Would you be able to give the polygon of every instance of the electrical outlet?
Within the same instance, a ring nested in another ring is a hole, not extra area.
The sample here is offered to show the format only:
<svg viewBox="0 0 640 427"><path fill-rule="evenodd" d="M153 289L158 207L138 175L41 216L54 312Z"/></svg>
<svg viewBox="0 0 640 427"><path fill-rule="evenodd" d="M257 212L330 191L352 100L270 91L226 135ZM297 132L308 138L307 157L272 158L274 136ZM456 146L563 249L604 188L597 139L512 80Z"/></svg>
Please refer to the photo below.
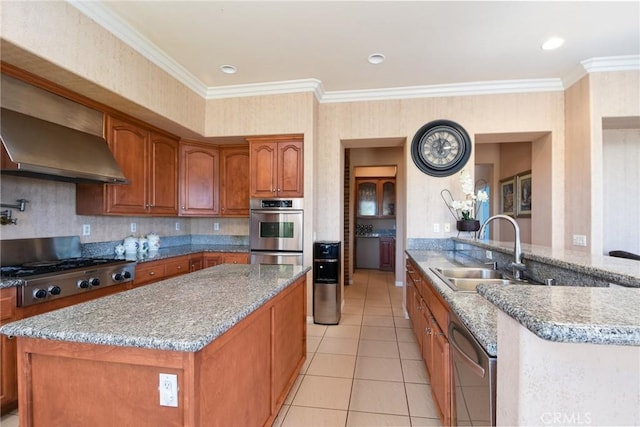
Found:
<svg viewBox="0 0 640 427"><path fill-rule="evenodd" d="M137 230L137 224L135 223L131 223L130 225L130 229L131 233L135 233Z"/></svg>
<svg viewBox="0 0 640 427"><path fill-rule="evenodd" d="M574 246L581 246L586 247L587 245L587 236L585 235L573 235L573 242L572 242Z"/></svg>
<svg viewBox="0 0 640 427"><path fill-rule="evenodd" d="M214 231L218 231L220 228L219 223L215 222L214 223Z"/></svg>
<svg viewBox="0 0 640 427"><path fill-rule="evenodd" d="M433 232L435 233L439 233L440 231L440 224L438 223L434 223L433 226Z"/></svg>
<svg viewBox="0 0 640 427"><path fill-rule="evenodd" d="M90 224L83 224L82 229L83 236L89 236L91 233L91 229Z"/></svg>
<svg viewBox="0 0 640 427"><path fill-rule="evenodd" d="M178 407L178 397L177 374L167 374L159 373L159 390L160 406Z"/></svg>
<svg viewBox="0 0 640 427"><path fill-rule="evenodd" d="M180 224L181 223L177 222L175 224L175 230L178 231L180 230Z"/></svg>
<svg viewBox="0 0 640 427"><path fill-rule="evenodd" d="M451 227L450 223L446 222L444 224L444 232L448 233L449 232L451 231Z"/></svg>
<svg viewBox="0 0 640 427"><path fill-rule="evenodd" d="M487 250L486 249L485 254L486 259L490 259L489 260L493 259L492 252L493 251Z"/></svg>

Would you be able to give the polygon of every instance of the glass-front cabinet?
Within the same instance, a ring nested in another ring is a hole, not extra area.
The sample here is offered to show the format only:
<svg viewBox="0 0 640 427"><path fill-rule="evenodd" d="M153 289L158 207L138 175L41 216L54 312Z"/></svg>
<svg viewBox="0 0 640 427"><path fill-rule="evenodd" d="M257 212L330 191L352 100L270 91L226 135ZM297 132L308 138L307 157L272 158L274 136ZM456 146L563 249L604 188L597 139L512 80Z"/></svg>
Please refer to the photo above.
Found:
<svg viewBox="0 0 640 427"><path fill-rule="evenodd" d="M395 218L395 179L391 178L365 178L356 180L357 213L357 217Z"/></svg>

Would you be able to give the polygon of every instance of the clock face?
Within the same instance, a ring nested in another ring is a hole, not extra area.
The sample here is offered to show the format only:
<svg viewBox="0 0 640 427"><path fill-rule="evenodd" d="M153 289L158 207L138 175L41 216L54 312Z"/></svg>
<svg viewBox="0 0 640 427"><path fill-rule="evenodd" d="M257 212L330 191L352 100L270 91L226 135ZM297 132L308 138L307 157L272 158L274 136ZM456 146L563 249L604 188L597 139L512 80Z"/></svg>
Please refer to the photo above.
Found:
<svg viewBox="0 0 640 427"><path fill-rule="evenodd" d="M425 173L434 176L448 176L463 168L471 155L471 142L465 130L457 123L446 120L437 120L424 125L414 136L412 144L412 156L415 164Z"/></svg>

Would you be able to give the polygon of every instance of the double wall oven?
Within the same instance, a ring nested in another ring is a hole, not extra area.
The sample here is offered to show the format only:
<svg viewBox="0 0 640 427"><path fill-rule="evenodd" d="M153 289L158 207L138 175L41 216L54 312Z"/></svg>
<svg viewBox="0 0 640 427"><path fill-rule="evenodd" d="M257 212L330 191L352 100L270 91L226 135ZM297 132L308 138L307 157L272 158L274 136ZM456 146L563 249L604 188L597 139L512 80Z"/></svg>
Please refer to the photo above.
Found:
<svg viewBox="0 0 640 427"><path fill-rule="evenodd" d="M303 235L304 227L303 198L270 198L268 199L251 199L250 206L250 246L251 264L286 264L303 265Z"/></svg>

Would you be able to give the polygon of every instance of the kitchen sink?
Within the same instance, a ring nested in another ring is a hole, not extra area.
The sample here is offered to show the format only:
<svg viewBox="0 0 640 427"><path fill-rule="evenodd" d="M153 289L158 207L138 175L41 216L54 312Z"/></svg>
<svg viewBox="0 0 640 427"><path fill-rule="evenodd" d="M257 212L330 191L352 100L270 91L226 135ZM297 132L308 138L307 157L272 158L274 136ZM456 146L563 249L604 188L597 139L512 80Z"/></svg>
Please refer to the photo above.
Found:
<svg viewBox="0 0 640 427"><path fill-rule="evenodd" d="M485 268L463 267L457 268L438 268L434 269L442 275L449 278L465 278L474 279L478 278L483 279L487 279L491 278L502 279L504 274L497 270Z"/></svg>
<svg viewBox="0 0 640 427"><path fill-rule="evenodd" d="M480 284L497 284L506 285L515 283L512 279L508 278L500 271L487 268L477 267L456 267L452 268L431 268L451 289L457 292L476 292L476 287Z"/></svg>

